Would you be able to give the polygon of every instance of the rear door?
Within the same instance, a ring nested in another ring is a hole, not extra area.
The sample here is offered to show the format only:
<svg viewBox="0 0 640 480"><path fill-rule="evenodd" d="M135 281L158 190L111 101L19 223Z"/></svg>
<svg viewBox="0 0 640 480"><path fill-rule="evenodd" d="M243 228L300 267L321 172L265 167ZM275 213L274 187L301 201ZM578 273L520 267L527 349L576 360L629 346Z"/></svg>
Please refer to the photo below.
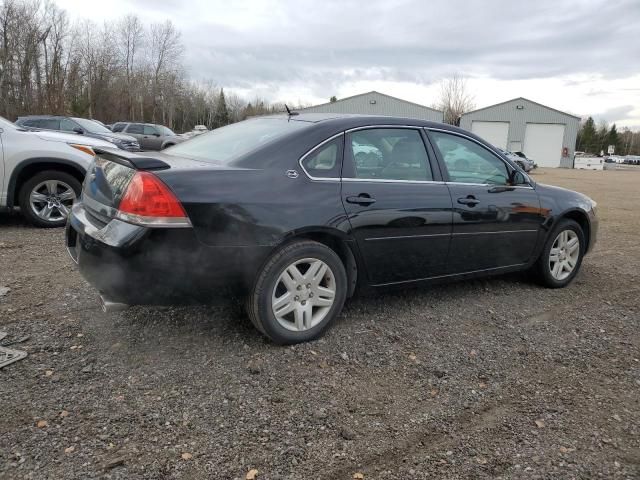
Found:
<svg viewBox="0 0 640 480"><path fill-rule="evenodd" d="M359 128L346 133L342 180L342 200L351 225L351 233L356 240L365 263L370 283L376 285L416 280L440 275L445 272L451 230L452 208L449 192L426 144L424 134L420 128L388 126Z"/></svg>
<svg viewBox="0 0 640 480"><path fill-rule="evenodd" d="M429 136L440 160L453 203L453 226L449 262L450 273L463 273L526 264L534 251L543 219L537 192L529 185L510 185L512 167L478 141L459 133L429 129Z"/></svg>

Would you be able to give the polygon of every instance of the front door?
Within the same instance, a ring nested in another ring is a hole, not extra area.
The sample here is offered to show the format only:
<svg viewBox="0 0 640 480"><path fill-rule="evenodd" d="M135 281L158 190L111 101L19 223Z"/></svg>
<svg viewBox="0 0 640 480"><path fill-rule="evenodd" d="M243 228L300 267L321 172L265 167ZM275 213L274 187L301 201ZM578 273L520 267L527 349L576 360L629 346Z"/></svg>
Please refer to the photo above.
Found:
<svg viewBox="0 0 640 480"><path fill-rule="evenodd" d="M450 132L430 130L429 136L440 157L447 179L453 205L453 226L448 270L454 274L526 264L534 252L543 219L537 192L529 185L511 185L511 167L482 144L469 137Z"/></svg>
<svg viewBox="0 0 640 480"><path fill-rule="evenodd" d="M133 137L137 140L142 150L148 150L149 148L145 138L144 131L144 125L139 123L130 123L126 129L126 130L122 132Z"/></svg>
<svg viewBox="0 0 640 480"><path fill-rule="evenodd" d="M444 274L451 230L452 207L449 192L441 177L436 163L431 161L425 141L424 132L417 128L390 128L366 128L348 132L346 136L342 185L342 195L343 203L351 225L351 234L356 238L360 252L364 259L370 283L376 285L422 279Z"/></svg>
<svg viewBox="0 0 640 480"><path fill-rule="evenodd" d="M160 150L161 146L162 140L158 131L155 126L151 125L145 125L143 139L145 143L147 149L152 150Z"/></svg>

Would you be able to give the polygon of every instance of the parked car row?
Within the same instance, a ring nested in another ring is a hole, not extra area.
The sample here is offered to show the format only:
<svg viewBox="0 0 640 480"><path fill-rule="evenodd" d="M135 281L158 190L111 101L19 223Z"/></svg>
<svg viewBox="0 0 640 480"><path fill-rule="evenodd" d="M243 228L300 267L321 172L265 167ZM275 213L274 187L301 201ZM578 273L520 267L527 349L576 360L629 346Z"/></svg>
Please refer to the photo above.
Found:
<svg viewBox="0 0 640 480"><path fill-rule="evenodd" d="M111 131L120 134L125 134L135 139L140 145L141 149L146 150L161 150L185 141L186 138L176 134L166 126L155 124L136 122L115 122L111 127Z"/></svg>
<svg viewBox="0 0 640 480"><path fill-rule="evenodd" d="M31 129L56 131L65 132L71 134L76 134L107 141L117 146L118 148L129 151L140 151L140 145L137 139L133 136L114 132L110 130L98 121L74 117L43 115L22 116L16 120L16 125Z"/></svg>

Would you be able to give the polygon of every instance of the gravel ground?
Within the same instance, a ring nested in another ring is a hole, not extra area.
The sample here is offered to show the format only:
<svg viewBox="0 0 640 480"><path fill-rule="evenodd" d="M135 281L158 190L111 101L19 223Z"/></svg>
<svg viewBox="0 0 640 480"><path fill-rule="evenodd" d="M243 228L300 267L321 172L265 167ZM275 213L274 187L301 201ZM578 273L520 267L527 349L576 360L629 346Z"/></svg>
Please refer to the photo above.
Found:
<svg viewBox="0 0 640 480"><path fill-rule="evenodd" d="M366 479L478 478L640 478L640 248L639 169L632 171L539 170L534 176L539 181L577 189L598 200L601 225L599 241L573 285L563 290L546 290L517 275L352 300L335 326L319 341L293 347L277 347L260 338L243 315L229 306L160 309L138 308L106 316L97 307L96 294L78 275L63 249L63 231L30 229L17 215L0 215L0 285L11 289L0 296L0 329L9 335L1 343L23 339L13 347L28 351L29 357L0 370L0 478L245 479L258 472L257 479L351 479L358 472Z"/></svg>

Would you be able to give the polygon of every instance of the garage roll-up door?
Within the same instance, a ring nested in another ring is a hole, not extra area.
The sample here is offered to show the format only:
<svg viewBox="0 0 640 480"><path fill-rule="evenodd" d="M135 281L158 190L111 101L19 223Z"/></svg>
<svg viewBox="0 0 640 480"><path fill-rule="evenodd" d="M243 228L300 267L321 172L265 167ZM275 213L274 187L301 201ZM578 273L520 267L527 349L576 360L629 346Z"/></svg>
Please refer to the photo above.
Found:
<svg viewBox="0 0 640 480"><path fill-rule="evenodd" d="M530 123L526 125L524 145L524 152L526 156L536 162L538 166L547 167L559 167L561 160L565 125L557 124L542 124Z"/></svg>
<svg viewBox="0 0 640 480"><path fill-rule="evenodd" d="M472 121L472 132L488 142L494 146L502 149L506 149L509 129L509 123L507 122Z"/></svg>

